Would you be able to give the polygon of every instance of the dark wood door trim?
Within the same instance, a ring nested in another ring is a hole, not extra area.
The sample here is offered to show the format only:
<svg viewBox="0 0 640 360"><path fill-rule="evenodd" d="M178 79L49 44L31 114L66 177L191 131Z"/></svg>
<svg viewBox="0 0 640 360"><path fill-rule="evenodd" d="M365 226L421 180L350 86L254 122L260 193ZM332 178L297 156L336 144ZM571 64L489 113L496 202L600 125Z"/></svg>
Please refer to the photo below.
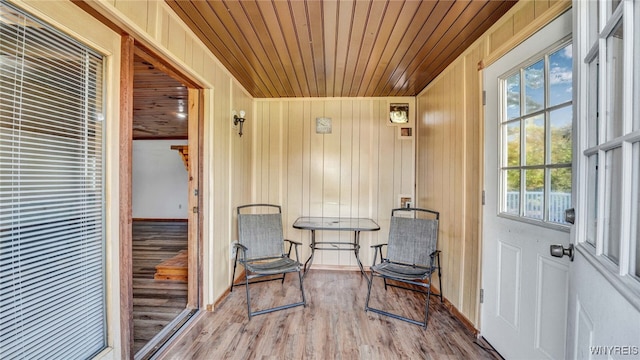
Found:
<svg viewBox="0 0 640 360"><path fill-rule="evenodd" d="M133 91L134 53L135 49L134 40L131 36L123 35L121 39L120 96L120 114L119 149L120 156L119 169L119 218L120 224L119 231L120 247L119 251L120 257L120 331L121 335L122 359L129 359L133 357L132 351L133 343L133 301L132 270L132 140L133 118Z"/></svg>

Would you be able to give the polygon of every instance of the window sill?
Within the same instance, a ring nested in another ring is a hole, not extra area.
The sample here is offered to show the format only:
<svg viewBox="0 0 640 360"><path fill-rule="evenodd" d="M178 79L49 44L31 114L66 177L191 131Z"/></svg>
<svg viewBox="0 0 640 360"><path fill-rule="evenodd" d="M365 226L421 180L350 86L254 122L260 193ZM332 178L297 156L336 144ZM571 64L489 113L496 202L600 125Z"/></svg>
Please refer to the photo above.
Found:
<svg viewBox="0 0 640 360"><path fill-rule="evenodd" d="M532 225L563 232L570 233L570 225L564 225L556 223L542 221L518 216L510 215L506 213L499 213L498 217L515 221L522 222L527 224Z"/></svg>

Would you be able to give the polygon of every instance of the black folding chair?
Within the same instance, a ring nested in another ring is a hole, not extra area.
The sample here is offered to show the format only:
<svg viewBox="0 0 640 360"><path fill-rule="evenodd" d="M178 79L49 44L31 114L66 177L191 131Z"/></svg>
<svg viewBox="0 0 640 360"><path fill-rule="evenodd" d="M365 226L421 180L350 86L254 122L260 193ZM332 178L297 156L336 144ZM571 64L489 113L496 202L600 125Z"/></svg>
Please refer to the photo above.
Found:
<svg viewBox="0 0 640 360"><path fill-rule="evenodd" d="M231 292L234 286L246 285L247 308L249 319L253 316L298 306L306 306L306 302L301 271L302 265L299 261L298 248L300 243L284 239L282 224L281 207L277 205L265 204L251 204L237 207L238 233L238 243L234 245L236 249L236 257L231 282ZM298 272L302 301L252 312L250 301L250 284L267 281L278 280L284 283L286 274L291 272ZM245 272L245 284L234 284L237 263L243 265ZM295 244L296 260L290 258L291 249ZM290 242L288 253L284 252L284 241ZM265 277L271 277L267 279L252 281L250 280ZM241 213L241 210L252 211L251 213ZM274 275L281 275L281 277L273 278Z"/></svg>
<svg viewBox="0 0 640 360"><path fill-rule="evenodd" d="M442 303L442 287L439 251L437 248L439 213L431 210L416 208L400 208L392 210L391 217L389 239L387 244L374 245L375 251L373 263L371 267L371 278L369 282L365 310L388 316L414 324L419 325L426 329L428 320L429 300L431 295L439 296ZM425 312L423 322L368 306L375 276L383 279L386 291L388 286L392 286L426 294ZM432 274L438 272L440 291L438 295L431 293ZM382 247L387 245L387 257L383 258ZM380 254L380 263L376 264L378 254ZM395 282L402 283L399 286ZM387 282L392 279L394 282Z"/></svg>

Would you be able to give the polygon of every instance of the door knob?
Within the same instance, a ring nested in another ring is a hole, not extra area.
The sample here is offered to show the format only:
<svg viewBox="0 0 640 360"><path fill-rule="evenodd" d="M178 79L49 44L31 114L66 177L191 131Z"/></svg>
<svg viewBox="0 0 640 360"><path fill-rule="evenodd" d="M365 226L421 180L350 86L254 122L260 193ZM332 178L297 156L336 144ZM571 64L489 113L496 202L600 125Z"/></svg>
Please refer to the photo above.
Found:
<svg viewBox="0 0 640 360"><path fill-rule="evenodd" d="M575 245L571 244L566 248L565 248L561 245L550 245L550 252L551 256L558 257L568 256L572 262L574 259L574 246Z"/></svg>

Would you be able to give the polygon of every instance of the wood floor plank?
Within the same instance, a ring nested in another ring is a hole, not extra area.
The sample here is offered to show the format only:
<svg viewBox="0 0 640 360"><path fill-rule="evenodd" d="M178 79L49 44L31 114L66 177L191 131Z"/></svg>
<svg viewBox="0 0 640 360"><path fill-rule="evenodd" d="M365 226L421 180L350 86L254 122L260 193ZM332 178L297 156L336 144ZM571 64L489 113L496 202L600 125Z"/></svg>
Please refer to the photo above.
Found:
<svg viewBox="0 0 640 360"><path fill-rule="evenodd" d="M212 312L207 313L182 334L161 358L166 360L189 359L422 359L500 359L499 355L478 345L474 335L450 313L435 297L431 298L429 321L427 329L388 317L364 311L368 283L359 272L319 270L312 270L305 279L304 285L309 305L253 317L249 322L246 310L245 288L239 286ZM288 276L284 284L274 281L251 286L252 307L262 308L300 300L297 276ZM385 292L381 280L372 296L371 305L391 302L390 308L418 318L423 314L423 295L391 287Z"/></svg>
<svg viewBox="0 0 640 360"><path fill-rule="evenodd" d="M154 280L156 265L175 256L182 250L187 249L187 223L156 222L148 221L134 221L132 235L133 293L134 353L138 351L186 308L187 298L187 283L182 281L162 280Z"/></svg>

